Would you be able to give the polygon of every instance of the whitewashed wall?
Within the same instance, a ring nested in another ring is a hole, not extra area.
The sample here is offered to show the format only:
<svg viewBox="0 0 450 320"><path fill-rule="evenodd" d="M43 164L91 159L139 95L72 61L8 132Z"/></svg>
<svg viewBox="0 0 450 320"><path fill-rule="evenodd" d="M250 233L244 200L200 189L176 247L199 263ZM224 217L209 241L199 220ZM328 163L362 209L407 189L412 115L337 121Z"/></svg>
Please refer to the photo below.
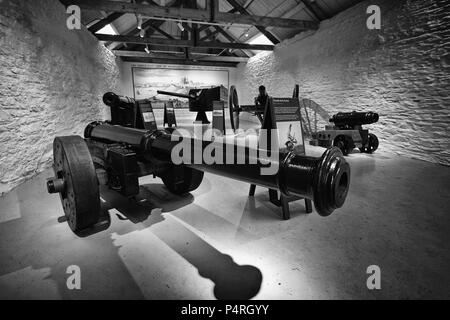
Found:
<svg viewBox="0 0 450 320"><path fill-rule="evenodd" d="M273 53L261 53L254 57L246 64L241 64L237 70L240 101L247 103L252 102L260 84L265 84L271 96L291 96L295 82L299 84L301 97L313 99L331 114L341 111L365 110L379 112L380 120L377 124L369 126L380 139L380 153L393 153L446 165L450 164L450 141L449 137L450 117L450 34L450 1L372 0L365 1L322 23L318 31L301 34L278 45ZM366 26L366 10L369 5L379 5L381 9L382 30L368 30Z"/></svg>
<svg viewBox="0 0 450 320"><path fill-rule="evenodd" d="M117 90L120 71L114 55L103 46L86 29L70 31L66 26L66 15L64 6L57 0L41 0L37 1L17 0L2 0L0 5L0 194L7 191L40 172L51 164L53 138L57 135L82 134L84 128L88 122L105 117L105 109L102 105L102 96L104 92Z"/></svg>

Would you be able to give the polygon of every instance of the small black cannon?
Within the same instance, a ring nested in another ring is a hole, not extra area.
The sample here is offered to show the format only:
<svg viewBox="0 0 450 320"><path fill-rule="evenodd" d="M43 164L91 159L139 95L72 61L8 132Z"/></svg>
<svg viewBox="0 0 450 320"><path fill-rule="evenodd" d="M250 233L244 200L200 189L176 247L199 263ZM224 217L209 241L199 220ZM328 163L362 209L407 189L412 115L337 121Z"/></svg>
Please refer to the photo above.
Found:
<svg viewBox="0 0 450 320"><path fill-rule="evenodd" d="M320 215L327 216L344 204L350 184L350 168L339 149L335 148L328 149L320 158L302 156L291 153L280 153L276 160L278 168L276 174L268 175L261 174L261 168L267 165L257 153L252 152L248 146L242 149L246 164L236 161L237 151L234 155L234 163L221 164L217 163L207 164L204 160L200 162L175 164L172 158L172 152L178 145L180 136L174 139L175 132L168 130L146 130L114 125L104 122L93 122L86 127L84 137L76 136L55 137L53 145L55 177L48 179L47 188L49 193L59 193L66 218L71 229L75 232L94 226L98 222L100 215L100 200L99 185L105 185L125 196L132 197L139 193L139 177L151 175L160 177L170 192L177 194L183 194L193 191L201 184L205 171L277 190L286 195L294 195L313 200L317 211ZM182 141L189 143L191 147L192 159L198 154L204 152L212 142L183 136ZM223 152L224 160L227 152Z"/></svg>
<svg viewBox="0 0 450 320"><path fill-rule="evenodd" d="M159 94L188 99L189 101L189 110L192 112L197 112L196 121L200 121L206 124L210 123L207 117L205 112L213 111L213 101L227 101L228 97L228 90L223 86L217 86L217 87L201 89L190 89L188 94L184 94L165 91L159 90L156 92Z"/></svg>
<svg viewBox="0 0 450 320"><path fill-rule="evenodd" d="M152 105L150 100L145 99L141 100L136 100L130 97L118 95L112 92L106 92L103 97L103 102L110 107L111 113L111 119L108 123L115 125L119 125L127 127L143 129L156 129L156 122L154 118Z"/></svg>
<svg viewBox="0 0 450 320"><path fill-rule="evenodd" d="M352 130L365 124L372 124L378 122L379 118L378 114L373 112L357 112L353 111L353 112L344 113L340 112L332 116L329 121L334 123L338 128L345 130Z"/></svg>
<svg viewBox="0 0 450 320"><path fill-rule="evenodd" d="M377 136L362 128L362 125L376 123L379 119L379 114L372 112L358 112L354 111L352 112L344 113L340 112L332 116L329 120L330 122L334 123L334 126L326 126L325 130L317 132L313 137L313 138L317 139L317 144L324 147L328 147L332 145L340 148L344 155L348 155L355 147L359 148L362 153L373 153L378 148L379 144Z"/></svg>

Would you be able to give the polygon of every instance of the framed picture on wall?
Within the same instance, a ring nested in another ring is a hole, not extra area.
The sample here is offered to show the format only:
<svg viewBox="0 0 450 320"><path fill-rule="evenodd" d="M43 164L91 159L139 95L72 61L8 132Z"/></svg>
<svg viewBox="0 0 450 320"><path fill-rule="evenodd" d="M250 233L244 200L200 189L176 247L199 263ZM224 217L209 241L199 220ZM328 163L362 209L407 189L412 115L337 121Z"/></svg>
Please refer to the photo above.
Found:
<svg viewBox="0 0 450 320"><path fill-rule="evenodd" d="M229 71L225 69L210 69L203 67L190 68L176 67L170 68L157 66L153 67L141 66L132 66L132 75L134 98L138 100L143 99L150 99L155 108L164 108L164 102L171 100L176 100L176 108L188 108L188 100L186 99L157 94L158 90L173 92L183 94L188 94L190 89L197 89L214 87L219 86L223 86L229 89Z"/></svg>

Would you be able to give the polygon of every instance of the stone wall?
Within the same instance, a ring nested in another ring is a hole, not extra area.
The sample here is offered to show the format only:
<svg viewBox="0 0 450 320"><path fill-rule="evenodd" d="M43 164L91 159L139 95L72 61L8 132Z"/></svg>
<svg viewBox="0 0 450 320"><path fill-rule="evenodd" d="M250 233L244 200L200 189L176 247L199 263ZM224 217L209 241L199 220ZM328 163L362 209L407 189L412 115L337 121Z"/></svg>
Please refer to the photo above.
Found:
<svg viewBox="0 0 450 320"><path fill-rule="evenodd" d="M103 93L116 90L119 82L119 67L113 54L98 42L83 26L81 30L69 30L66 26L67 15L64 6L57 0L24 1L1 0L0 5L0 148L0 194L7 191L46 168L51 164L53 138L58 135L82 134L84 128L88 122L105 117L106 111L101 101Z"/></svg>
<svg viewBox="0 0 450 320"><path fill-rule="evenodd" d="M238 69L238 91L241 102L248 103L252 101L260 84L265 84L271 96L291 96L295 83L300 84L301 97L313 99L331 114L341 111L368 110L380 113L380 120L377 124L368 126L380 139L380 153L392 153L446 165L450 164L450 141L449 137L450 117L450 1L372 0L363 2L322 23L318 31L303 33L278 45L274 52L257 54L246 64L241 64ZM378 5L381 9L382 30L368 30L366 26L366 10L369 5ZM325 121L320 121L319 128L325 126Z"/></svg>

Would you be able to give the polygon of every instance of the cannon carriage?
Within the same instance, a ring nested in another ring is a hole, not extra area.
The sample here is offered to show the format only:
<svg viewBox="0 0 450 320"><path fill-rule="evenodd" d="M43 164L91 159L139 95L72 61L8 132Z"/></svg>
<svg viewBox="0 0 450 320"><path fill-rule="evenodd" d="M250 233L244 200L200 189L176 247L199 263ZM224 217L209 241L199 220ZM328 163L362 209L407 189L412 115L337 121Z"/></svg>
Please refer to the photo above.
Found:
<svg viewBox="0 0 450 320"><path fill-rule="evenodd" d="M379 114L372 112L354 112L344 113L340 112L332 116L329 121L335 124L333 125L327 125L324 130L316 132L313 136L314 140L313 143L323 147L327 147L334 146L339 148L344 155L348 155L354 148L358 148L363 153L372 153L378 148L379 144L377 136L371 133L367 129L363 129L362 125L367 124L372 124L378 122L379 118Z"/></svg>

